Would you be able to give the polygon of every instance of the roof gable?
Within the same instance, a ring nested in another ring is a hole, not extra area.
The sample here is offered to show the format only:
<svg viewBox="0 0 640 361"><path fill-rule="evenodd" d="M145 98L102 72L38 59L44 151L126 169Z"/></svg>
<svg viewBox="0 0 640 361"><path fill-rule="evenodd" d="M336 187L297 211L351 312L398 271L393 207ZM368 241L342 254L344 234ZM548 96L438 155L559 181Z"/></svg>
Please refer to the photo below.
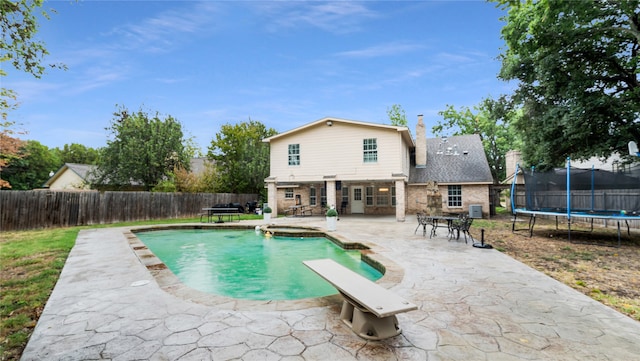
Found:
<svg viewBox="0 0 640 361"><path fill-rule="evenodd" d="M82 181L87 182L90 175L90 172L97 167L94 165L80 164L72 163L66 163L56 171L53 176L44 183L44 187L49 187L57 180L66 172L68 171L72 172L78 176Z"/></svg>
<svg viewBox="0 0 640 361"><path fill-rule="evenodd" d="M314 121L288 131L263 139L263 142L267 142L267 143L287 137L303 131L306 131L314 127L325 126L335 123L343 123L363 127L368 127L399 132L404 140L409 146L411 148L415 147L414 141L408 128L405 127L381 124L359 121L330 117L326 117L321 119Z"/></svg>

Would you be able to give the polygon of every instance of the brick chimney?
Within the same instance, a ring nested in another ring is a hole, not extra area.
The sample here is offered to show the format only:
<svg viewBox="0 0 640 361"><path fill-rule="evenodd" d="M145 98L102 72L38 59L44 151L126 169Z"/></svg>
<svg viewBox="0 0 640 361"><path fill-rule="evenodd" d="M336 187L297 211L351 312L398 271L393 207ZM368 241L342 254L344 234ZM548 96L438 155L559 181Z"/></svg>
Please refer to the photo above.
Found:
<svg viewBox="0 0 640 361"><path fill-rule="evenodd" d="M418 117L418 121L416 127L416 150L415 154L416 162L416 168L422 168L426 167L427 158L426 139L426 128L423 122L423 116L421 113Z"/></svg>

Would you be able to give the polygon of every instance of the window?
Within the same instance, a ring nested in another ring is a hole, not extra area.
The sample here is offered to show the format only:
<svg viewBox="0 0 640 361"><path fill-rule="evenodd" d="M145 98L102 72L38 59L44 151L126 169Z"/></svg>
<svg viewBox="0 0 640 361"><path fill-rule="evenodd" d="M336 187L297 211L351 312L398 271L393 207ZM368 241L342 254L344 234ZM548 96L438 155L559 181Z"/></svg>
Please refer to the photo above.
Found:
<svg viewBox="0 0 640 361"><path fill-rule="evenodd" d="M310 189L310 198L309 203L311 206L315 206L317 201L316 192L316 188L312 187Z"/></svg>
<svg viewBox="0 0 640 361"><path fill-rule="evenodd" d="M326 207L328 207L327 202L326 192L326 188L322 187L324 188L321 188L321 206Z"/></svg>
<svg viewBox="0 0 640 361"><path fill-rule="evenodd" d="M462 189L461 185L449 185L448 188L448 206L451 207L462 207Z"/></svg>
<svg viewBox="0 0 640 361"><path fill-rule="evenodd" d="M369 206L373 206L374 204L374 187L369 186L365 188L367 189L366 190L365 194L366 198L366 205Z"/></svg>
<svg viewBox="0 0 640 361"><path fill-rule="evenodd" d="M396 206L396 187L394 186L392 187L391 188L391 198L392 206Z"/></svg>
<svg viewBox="0 0 640 361"><path fill-rule="evenodd" d="M376 197L376 205L385 206L389 205L389 187L379 187L378 190Z"/></svg>
<svg viewBox="0 0 640 361"><path fill-rule="evenodd" d="M375 138L363 139L363 163L376 163L378 158L377 149L377 139Z"/></svg>
<svg viewBox="0 0 640 361"><path fill-rule="evenodd" d="M349 199L349 194L348 187L343 186L342 189L342 202L348 203Z"/></svg>
<svg viewBox="0 0 640 361"><path fill-rule="evenodd" d="M288 165L291 166L295 166L300 165L300 148L299 144L289 144L288 147Z"/></svg>
<svg viewBox="0 0 640 361"><path fill-rule="evenodd" d="M285 188L285 198L288 199L293 199L294 195L294 193L293 188Z"/></svg>

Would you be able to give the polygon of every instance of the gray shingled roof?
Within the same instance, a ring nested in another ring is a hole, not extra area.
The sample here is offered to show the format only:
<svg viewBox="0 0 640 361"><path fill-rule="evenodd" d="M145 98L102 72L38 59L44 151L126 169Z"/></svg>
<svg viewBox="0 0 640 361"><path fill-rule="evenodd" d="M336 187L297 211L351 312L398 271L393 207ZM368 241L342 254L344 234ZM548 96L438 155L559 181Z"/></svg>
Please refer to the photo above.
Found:
<svg viewBox="0 0 640 361"><path fill-rule="evenodd" d="M72 163L66 163L65 166L66 166L71 170L76 173L79 177L86 181L88 180L88 173L96 169L95 165L80 164Z"/></svg>
<svg viewBox="0 0 640 361"><path fill-rule="evenodd" d="M440 183L494 183L488 162L479 136L478 134L449 137L446 143L441 146L442 138L427 139L427 163L425 168L419 168L412 164L412 166L409 178L409 183L425 183L430 181L434 181ZM447 147L451 147L451 154L457 149L458 155L447 154ZM443 154L437 154L440 149Z"/></svg>

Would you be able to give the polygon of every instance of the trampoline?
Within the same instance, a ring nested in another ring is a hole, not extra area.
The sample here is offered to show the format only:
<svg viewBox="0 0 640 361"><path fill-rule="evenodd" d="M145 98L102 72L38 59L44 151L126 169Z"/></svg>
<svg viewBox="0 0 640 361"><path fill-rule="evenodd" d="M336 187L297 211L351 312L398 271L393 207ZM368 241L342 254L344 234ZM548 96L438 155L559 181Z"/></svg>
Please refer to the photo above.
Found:
<svg viewBox="0 0 640 361"><path fill-rule="evenodd" d="M618 246L620 246L621 234L621 224L626 225L628 235L631 235L629 222L634 221L640 222L640 165L615 172L595 168L587 169L572 168L568 158L566 168L558 168L544 172L536 172L534 167L528 171L521 169L524 176L524 185L517 184L514 176L511 188L511 200L513 217L512 232L524 229L515 229L518 215L528 217L528 233L532 236L537 216L555 217L557 229L559 218L567 218L568 237L571 242L571 225L574 218L586 219L593 231L593 222L597 219L604 220L605 224L610 220L616 223L618 234ZM520 167L516 164L516 174L520 173Z"/></svg>

